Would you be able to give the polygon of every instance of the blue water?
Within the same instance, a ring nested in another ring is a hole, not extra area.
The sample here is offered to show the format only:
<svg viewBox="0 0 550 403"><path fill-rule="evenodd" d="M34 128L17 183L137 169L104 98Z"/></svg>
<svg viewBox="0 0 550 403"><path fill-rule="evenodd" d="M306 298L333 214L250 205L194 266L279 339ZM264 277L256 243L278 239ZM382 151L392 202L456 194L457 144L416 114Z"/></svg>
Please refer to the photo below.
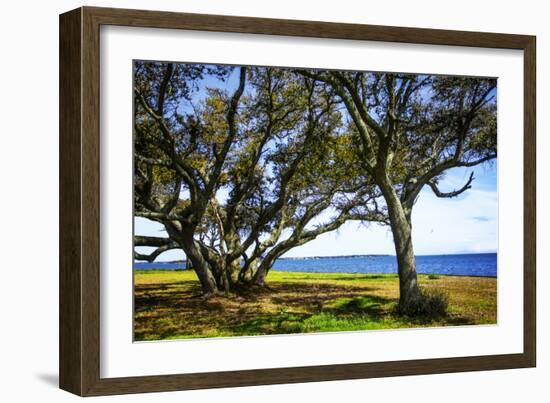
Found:
<svg viewBox="0 0 550 403"><path fill-rule="evenodd" d="M395 256L388 256L375 255L371 256L338 257L320 258L285 258L277 260L272 268L279 271L300 272L366 273L397 273L397 264ZM426 255L416 256L417 272L427 274L497 277L497 253L485 253L483 254ZM140 263L134 263L134 269L184 269L185 263Z"/></svg>

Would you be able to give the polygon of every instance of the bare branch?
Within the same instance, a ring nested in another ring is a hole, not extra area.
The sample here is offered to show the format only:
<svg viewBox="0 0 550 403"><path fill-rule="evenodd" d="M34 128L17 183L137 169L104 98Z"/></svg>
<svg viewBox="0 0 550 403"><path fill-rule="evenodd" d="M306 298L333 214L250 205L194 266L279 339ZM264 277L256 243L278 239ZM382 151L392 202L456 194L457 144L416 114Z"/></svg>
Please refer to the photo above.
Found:
<svg viewBox="0 0 550 403"><path fill-rule="evenodd" d="M181 247L177 244L178 243L172 242L165 245L159 247L149 254L142 254L135 251L134 252L134 259L136 260L140 260L149 262L153 262L159 255L169 250L178 249Z"/></svg>
<svg viewBox="0 0 550 403"><path fill-rule="evenodd" d="M403 200L404 205L410 208L414 203L423 186L429 183L434 178L442 174L447 169L458 167L472 167L494 159L497 157L496 152L474 160L466 161L455 161L455 158L448 159L435 166L415 181L415 182L412 186L410 191L408 191Z"/></svg>
<svg viewBox="0 0 550 403"><path fill-rule="evenodd" d="M134 213L135 216L140 217L147 218L156 221L163 221L178 220L179 218L175 216L172 216L168 214L159 212L152 211L148 211L136 210Z"/></svg>
<svg viewBox="0 0 550 403"><path fill-rule="evenodd" d="M140 236L136 235L135 237L134 235L134 246L146 246L155 247L164 246L168 244L172 243L172 240L168 238L157 237L149 236Z"/></svg>
<svg viewBox="0 0 550 403"><path fill-rule="evenodd" d="M471 184L474 179L474 174L473 171L470 175L468 180L465 185L461 188L457 190L449 192L441 192L437 186L436 182L432 180L427 183L430 187L436 196L440 198L450 198L455 197L459 195L465 191L471 188Z"/></svg>

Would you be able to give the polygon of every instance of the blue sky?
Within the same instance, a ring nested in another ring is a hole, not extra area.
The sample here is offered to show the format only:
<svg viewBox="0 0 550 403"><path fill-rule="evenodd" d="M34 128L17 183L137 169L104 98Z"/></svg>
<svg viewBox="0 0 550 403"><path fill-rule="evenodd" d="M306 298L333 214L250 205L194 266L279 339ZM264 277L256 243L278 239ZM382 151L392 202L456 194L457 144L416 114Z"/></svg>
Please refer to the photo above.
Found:
<svg viewBox="0 0 550 403"><path fill-rule="evenodd" d="M463 186L472 170L475 178L471 188L456 198L444 199L435 197L429 187L425 187L421 193L413 211L413 240L415 251L417 255L492 252L497 251L497 222L498 212L497 189L497 162L493 162L472 168L456 168L448 171L440 184L441 191L449 191ZM323 256L359 254L395 254L391 231L387 226L361 224L356 222L350 222L343 225L339 230L324 234L312 241L294 249L284 256L288 257ZM161 225L143 218L135 218L135 234L144 235L163 236L164 232ZM156 261L167 261L184 259L183 251L166 251ZM142 252L148 248L140 248Z"/></svg>

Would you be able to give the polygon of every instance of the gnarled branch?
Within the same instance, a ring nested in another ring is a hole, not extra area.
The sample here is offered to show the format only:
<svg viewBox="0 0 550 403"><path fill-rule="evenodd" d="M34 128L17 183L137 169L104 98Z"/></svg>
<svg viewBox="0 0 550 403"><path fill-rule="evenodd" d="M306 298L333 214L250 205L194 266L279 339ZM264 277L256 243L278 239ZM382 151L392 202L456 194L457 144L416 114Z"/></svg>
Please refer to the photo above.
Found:
<svg viewBox="0 0 550 403"><path fill-rule="evenodd" d="M468 180L465 185L461 188L457 190L449 192L441 192L438 187L435 181L430 181L427 183L430 187L436 196L440 198L450 198L455 197L459 195L465 191L471 188L471 184L474 179L474 174L473 171L470 175Z"/></svg>
<svg viewBox="0 0 550 403"><path fill-rule="evenodd" d="M141 236L138 235L134 236L134 246L146 246L155 247L164 246L171 243L173 241L172 240L168 238L148 236Z"/></svg>
<svg viewBox="0 0 550 403"><path fill-rule="evenodd" d="M159 247L156 249L150 254L142 254L135 251L134 252L134 259L136 260L140 260L149 262L149 263L154 261L159 255L166 251L181 248L178 244L174 242L169 243Z"/></svg>

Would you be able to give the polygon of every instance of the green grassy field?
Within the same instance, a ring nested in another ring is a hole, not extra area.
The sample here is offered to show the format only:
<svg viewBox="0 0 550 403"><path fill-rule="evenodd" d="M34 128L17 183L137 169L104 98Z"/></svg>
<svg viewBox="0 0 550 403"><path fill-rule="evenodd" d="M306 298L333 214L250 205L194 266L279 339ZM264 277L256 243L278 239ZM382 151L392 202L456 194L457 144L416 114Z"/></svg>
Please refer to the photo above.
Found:
<svg viewBox="0 0 550 403"><path fill-rule="evenodd" d="M462 325L487 324L496 324L496 278L444 276L419 276L419 282L424 289L443 291L449 298L448 315L439 319L423 318L410 318L397 315L395 309L398 299L398 279L396 275L294 273L271 271L267 278L270 289L215 297L205 300L200 297L200 286L193 271L138 270L134 272L135 286L135 341L167 339L320 332Z"/></svg>

